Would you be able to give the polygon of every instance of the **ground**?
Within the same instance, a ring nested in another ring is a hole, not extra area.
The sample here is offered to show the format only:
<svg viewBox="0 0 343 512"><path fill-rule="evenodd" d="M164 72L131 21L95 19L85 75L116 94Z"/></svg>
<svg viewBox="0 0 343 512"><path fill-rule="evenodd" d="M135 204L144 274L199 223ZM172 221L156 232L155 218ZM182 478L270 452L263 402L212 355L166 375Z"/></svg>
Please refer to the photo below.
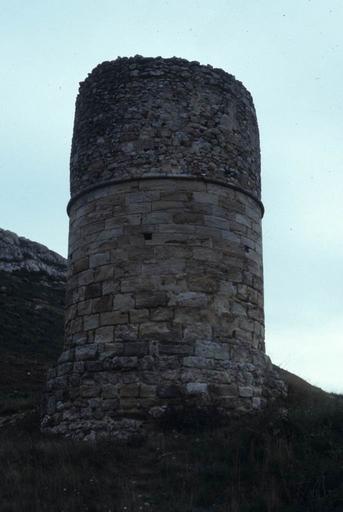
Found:
<svg viewBox="0 0 343 512"><path fill-rule="evenodd" d="M217 426L212 419L190 414L189 418L176 418L168 425L164 424L159 434L146 442L133 445L119 445L108 440L95 443L73 442L60 438L41 435L39 431L39 411L37 406L21 411L19 402L16 414L3 415L3 424L0 430L0 494L1 510L5 512L58 512L81 511L96 512L137 512L141 511L158 512L337 512L343 510L343 397L330 395L308 385L294 376L288 375L290 390L287 415L278 403L262 414Z"/></svg>

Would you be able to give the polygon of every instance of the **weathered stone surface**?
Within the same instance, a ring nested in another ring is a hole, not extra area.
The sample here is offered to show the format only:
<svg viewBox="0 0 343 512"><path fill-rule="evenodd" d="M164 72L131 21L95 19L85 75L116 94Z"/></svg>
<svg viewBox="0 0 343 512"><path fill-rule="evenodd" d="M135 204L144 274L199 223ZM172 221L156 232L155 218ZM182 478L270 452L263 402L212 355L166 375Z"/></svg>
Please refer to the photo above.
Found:
<svg viewBox="0 0 343 512"><path fill-rule="evenodd" d="M97 67L81 85L77 102L71 160L71 184L69 257L71 270L67 287L65 351L48 380L47 411L42 425L44 430L84 439L93 439L106 434L122 439L142 434L152 420L168 412L169 407L186 407L190 404L213 404L228 415L258 410L269 400L285 394L285 385L273 369L264 351L263 281L261 241L260 164L258 130L252 99L241 83L223 71L178 59L147 59L137 58L107 62Z"/></svg>
<svg viewBox="0 0 343 512"><path fill-rule="evenodd" d="M239 391L239 396L245 398L250 398L253 396L254 392L253 388L249 386L240 386Z"/></svg>
<svg viewBox="0 0 343 512"><path fill-rule="evenodd" d="M186 390L188 394L198 395L199 394L207 394L208 392L208 384L206 383L195 382L193 383L191 382L186 384Z"/></svg>
<svg viewBox="0 0 343 512"><path fill-rule="evenodd" d="M94 359L96 354L98 350L97 346L93 344L94 345L89 345L78 347L75 350L75 361L84 360Z"/></svg>

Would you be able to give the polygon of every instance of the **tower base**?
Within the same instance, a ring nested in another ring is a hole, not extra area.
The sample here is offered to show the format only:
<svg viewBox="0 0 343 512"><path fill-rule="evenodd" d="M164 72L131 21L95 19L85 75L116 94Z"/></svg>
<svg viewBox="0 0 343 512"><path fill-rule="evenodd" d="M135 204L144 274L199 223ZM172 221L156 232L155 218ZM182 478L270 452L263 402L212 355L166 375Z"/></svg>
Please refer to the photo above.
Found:
<svg viewBox="0 0 343 512"><path fill-rule="evenodd" d="M65 351L61 356L55 368L49 371L45 408L46 413L42 421L42 432L60 434L70 438L82 440L94 440L104 437L125 441L135 437L145 437L151 431L158 430L161 423L165 424L175 411L197 410L201 413L218 414L222 419L262 410L269 402L286 396L287 387L267 355L247 344L230 340L226 343L202 340L195 341L195 355L181 358L183 363L171 365L170 358L163 356L163 346L141 340L149 352L139 357L122 356L115 345L93 344Z"/></svg>

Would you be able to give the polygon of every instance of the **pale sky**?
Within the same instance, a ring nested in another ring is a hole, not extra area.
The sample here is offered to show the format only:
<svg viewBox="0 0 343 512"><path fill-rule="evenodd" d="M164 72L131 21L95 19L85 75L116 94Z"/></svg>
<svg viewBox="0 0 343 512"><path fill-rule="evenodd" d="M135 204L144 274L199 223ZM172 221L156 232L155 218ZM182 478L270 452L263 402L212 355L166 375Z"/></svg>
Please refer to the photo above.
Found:
<svg viewBox="0 0 343 512"><path fill-rule="evenodd" d="M263 200L266 211L263 222L265 287L266 351L274 362L326 390L343 393L343 237L341 224L343 220L343 87L343 0L26 0L0 0L0 227L39 242L66 256L68 221L65 209L69 196L69 160L75 101L79 83L100 62L122 56L177 56L222 68L243 82L254 98L261 135Z"/></svg>

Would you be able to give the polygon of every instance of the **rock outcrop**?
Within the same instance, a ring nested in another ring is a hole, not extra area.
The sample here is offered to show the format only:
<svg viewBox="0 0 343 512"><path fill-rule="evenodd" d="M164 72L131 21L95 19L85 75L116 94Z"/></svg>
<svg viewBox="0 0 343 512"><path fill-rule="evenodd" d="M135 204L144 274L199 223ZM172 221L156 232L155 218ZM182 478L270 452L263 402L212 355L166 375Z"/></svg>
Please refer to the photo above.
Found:
<svg viewBox="0 0 343 512"><path fill-rule="evenodd" d="M45 273L54 280L65 281L66 269L66 259L55 252L48 249L46 246L19 236L11 231L0 229L0 270L8 272L23 270L30 272L41 272Z"/></svg>

